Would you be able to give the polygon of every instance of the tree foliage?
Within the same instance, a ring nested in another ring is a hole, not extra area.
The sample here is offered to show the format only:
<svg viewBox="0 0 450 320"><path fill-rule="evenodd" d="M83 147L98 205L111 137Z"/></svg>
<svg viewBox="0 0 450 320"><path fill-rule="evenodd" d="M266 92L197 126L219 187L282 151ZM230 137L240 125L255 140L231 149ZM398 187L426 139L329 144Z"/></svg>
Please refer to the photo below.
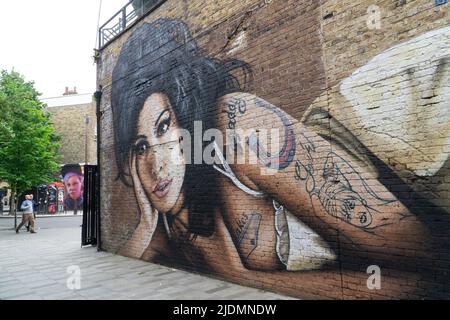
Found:
<svg viewBox="0 0 450 320"><path fill-rule="evenodd" d="M14 71L9 72L2 70L0 76L0 180L8 184L14 194L19 194L34 186L52 181L59 168L57 163L58 157L59 139L50 120L50 115L44 112L45 104L39 101L39 94L34 87L34 83L26 81L22 75Z"/></svg>

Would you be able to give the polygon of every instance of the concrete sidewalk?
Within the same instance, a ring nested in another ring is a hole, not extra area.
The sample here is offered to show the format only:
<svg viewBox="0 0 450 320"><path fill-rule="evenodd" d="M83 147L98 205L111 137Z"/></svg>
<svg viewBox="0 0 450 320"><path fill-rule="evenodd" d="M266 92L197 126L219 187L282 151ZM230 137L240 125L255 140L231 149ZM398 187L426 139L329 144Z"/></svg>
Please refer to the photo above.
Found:
<svg viewBox="0 0 450 320"><path fill-rule="evenodd" d="M95 299L178 300L267 300L294 299L288 297L256 289L244 287L202 276L104 252L99 252L93 247L80 248L80 228L59 228L40 230L36 235L25 232L17 234L12 231L0 231L0 299L28 299L39 300L82 299L91 300ZM81 272L81 288L77 290L68 289L67 283L71 274L66 270L72 266L79 267Z"/></svg>

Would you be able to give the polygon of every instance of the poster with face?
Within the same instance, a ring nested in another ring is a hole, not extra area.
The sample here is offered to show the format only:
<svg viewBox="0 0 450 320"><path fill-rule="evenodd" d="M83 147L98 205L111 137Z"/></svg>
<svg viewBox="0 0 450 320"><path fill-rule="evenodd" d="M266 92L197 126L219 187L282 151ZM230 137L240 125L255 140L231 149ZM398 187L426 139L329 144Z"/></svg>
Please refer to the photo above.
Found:
<svg viewBox="0 0 450 320"><path fill-rule="evenodd" d="M83 209L83 175L82 170L80 165L76 164L74 165L67 165L63 166L62 171L62 175L64 183L65 192L64 199L64 210L73 210L75 211Z"/></svg>

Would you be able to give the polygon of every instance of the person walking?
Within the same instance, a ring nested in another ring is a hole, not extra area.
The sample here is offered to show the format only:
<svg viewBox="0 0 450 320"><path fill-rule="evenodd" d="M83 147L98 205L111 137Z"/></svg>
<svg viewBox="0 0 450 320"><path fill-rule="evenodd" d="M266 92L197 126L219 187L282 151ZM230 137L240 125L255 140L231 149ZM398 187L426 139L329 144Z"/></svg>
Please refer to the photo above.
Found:
<svg viewBox="0 0 450 320"><path fill-rule="evenodd" d="M19 225L16 230L16 233L19 233L19 231L23 225L24 225L28 222L30 222L30 233L36 233L34 229L35 222L34 218L33 209L33 204L31 195L26 195L25 198L26 200L22 202L21 206L20 208L23 215L22 220L22 221Z"/></svg>
<svg viewBox="0 0 450 320"><path fill-rule="evenodd" d="M30 199L29 199L33 204L33 215L35 221L36 219L36 213L38 210L38 203L32 198L34 197L33 194L29 194ZM30 231L31 220L30 222L29 220L26 226L27 232L31 232Z"/></svg>

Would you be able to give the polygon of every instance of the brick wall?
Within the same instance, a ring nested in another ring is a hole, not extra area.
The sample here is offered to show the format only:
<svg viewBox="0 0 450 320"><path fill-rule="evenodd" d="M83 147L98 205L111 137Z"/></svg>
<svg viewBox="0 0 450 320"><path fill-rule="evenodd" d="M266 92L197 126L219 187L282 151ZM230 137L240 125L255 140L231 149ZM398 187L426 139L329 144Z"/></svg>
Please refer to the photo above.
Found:
<svg viewBox="0 0 450 320"><path fill-rule="evenodd" d="M448 4L437 8L432 0L315 1L311 0L177 1L168 0L102 50L98 63L97 80L102 89L101 147L102 249L116 253L208 274L231 281L304 298L354 299L359 298L448 298L447 270L450 264L448 248L450 189L449 163L450 127L448 105L450 36ZM215 73L223 72L230 58L245 62L252 71L247 80L238 69L231 71L242 87L226 98L207 103L202 117L214 120L218 129L233 128L280 129L286 147L268 156L272 164L260 160L259 165L231 166L242 184L265 193L263 200L206 165L193 168L175 165L177 147L168 147L171 141L155 133L175 130L175 119L181 127L189 116L171 109L169 121L158 112L163 102L191 106L214 95L220 82L205 71L205 61L216 66ZM170 193L158 175L157 169L172 177ZM155 134L154 143L136 141L137 133L146 133L146 139ZM151 94L164 92L169 100L146 100ZM154 196L155 185L159 180L160 196ZM169 128L155 126L165 120ZM176 82L160 75L179 77ZM274 161L282 166L271 171ZM191 56L194 42L199 50ZM175 192L177 181L181 191Z"/></svg>
<svg viewBox="0 0 450 320"><path fill-rule="evenodd" d="M96 124L95 103L64 106L47 108L46 111L52 114L52 121L55 127L56 132L61 136L61 146L60 151L61 157L59 162L62 164L68 164L85 163L96 164ZM89 117L89 123L86 123L86 116Z"/></svg>

